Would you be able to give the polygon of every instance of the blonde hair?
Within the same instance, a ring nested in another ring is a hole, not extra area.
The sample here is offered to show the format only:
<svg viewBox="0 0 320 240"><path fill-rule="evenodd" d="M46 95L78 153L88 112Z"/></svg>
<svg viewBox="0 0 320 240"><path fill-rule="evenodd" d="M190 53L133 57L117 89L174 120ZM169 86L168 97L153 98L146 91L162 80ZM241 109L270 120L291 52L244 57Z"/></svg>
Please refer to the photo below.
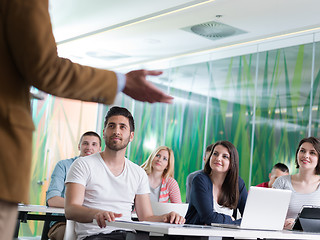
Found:
<svg viewBox="0 0 320 240"><path fill-rule="evenodd" d="M168 165L166 169L163 172L162 176L163 178L172 177L174 176L174 155L173 150L165 146L161 146L157 148L149 155L149 156L147 160L141 166L146 172L148 175L152 173L152 162L155 157L161 150L165 150L168 151L169 156L168 157Z"/></svg>

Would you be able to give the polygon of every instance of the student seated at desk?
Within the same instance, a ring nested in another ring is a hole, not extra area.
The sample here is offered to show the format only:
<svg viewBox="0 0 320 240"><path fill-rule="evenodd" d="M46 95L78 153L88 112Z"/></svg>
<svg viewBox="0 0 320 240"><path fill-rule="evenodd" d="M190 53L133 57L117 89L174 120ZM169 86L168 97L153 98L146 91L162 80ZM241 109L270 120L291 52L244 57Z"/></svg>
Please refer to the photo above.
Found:
<svg viewBox="0 0 320 240"><path fill-rule="evenodd" d="M180 190L179 186L177 182L173 177L174 173L174 155L172 149L165 146L160 146L153 151L148 158L145 163L141 166L146 172L148 176L149 184L151 193L150 196L150 200L154 202L161 202L166 203L170 201L172 203L181 203L181 197Z"/></svg>
<svg viewBox="0 0 320 240"><path fill-rule="evenodd" d="M199 173L203 171L204 170L198 170L196 171L191 173L187 176L186 183L186 203L189 203L190 196L192 184L192 182L195 176ZM204 163L205 163L209 156L211 151L214 144L209 144L211 145L208 145L205 152L205 156L203 158Z"/></svg>
<svg viewBox="0 0 320 240"><path fill-rule="evenodd" d="M96 132L88 131L83 134L80 139L78 146L79 152L80 150L80 155L69 159L62 160L57 163L51 176L50 184L47 192L46 193L46 199L48 207L59 207L64 208L65 187L64 183L68 172L73 162L80 157L88 156L95 153L101 151L101 138ZM48 234L49 239L54 240L63 240L65 231L66 223L64 222L50 222L50 228Z"/></svg>
<svg viewBox="0 0 320 240"><path fill-rule="evenodd" d="M298 173L293 175L288 175L280 177L274 182L273 187L280 189L288 189L292 191L291 199L288 210L284 228L287 229L291 229L293 225L294 221L301 209L303 205L311 205L320 206L320 164L319 160L320 152L320 139L313 137L309 137L301 140L296 151L296 157L295 161L297 170L298 168Z"/></svg>
<svg viewBox="0 0 320 240"><path fill-rule="evenodd" d="M184 223L184 218L174 212L157 216L153 216L149 194L150 193L147 175L143 169L126 158L125 156L127 145L133 140L134 134L134 120L131 114L127 109L119 107L112 107L108 112L105 119L103 132L103 136L106 146L103 152L78 159L71 167L68 173L66 181L66 205L65 210L66 218L72 220L76 221L75 228L77 239L93 240L108 239L121 239L125 240L129 236L135 238L135 234L130 231L109 226L106 225L106 221L114 221L118 219L129 221L131 220L131 211L134 203L139 221L148 221L167 222L179 224ZM93 223L93 220L97 220L97 224Z"/></svg>
<svg viewBox="0 0 320 240"><path fill-rule="evenodd" d="M247 191L244 182L239 177L239 158L238 153L233 144L227 141L217 141L214 145L204 167L204 171L196 175L192 183L189 207L186 216L186 223L190 224L205 225L209 225L212 223L223 223L240 224L241 219L236 220L231 216L234 215L235 217L234 210L239 209L242 216L244 209L247 196Z"/></svg>
<svg viewBox="0 0 320 240"><path fill-rule="evenodd" d="M269 180L268 182L264 182L257 185L257 187L273 188L272 187L272 185L278 177L285 175L289 175L289 170L287 166L285 164L281 163L278 163L274 165L270 173L269 174Z"/></svg>

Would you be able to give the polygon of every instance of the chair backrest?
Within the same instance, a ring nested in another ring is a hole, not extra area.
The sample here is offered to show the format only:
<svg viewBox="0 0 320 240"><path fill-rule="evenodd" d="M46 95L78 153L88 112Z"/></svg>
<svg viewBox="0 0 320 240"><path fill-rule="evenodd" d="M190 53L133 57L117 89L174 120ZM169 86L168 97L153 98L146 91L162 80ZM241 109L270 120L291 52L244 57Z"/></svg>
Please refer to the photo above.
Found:
<svg viewBox="0 0 320 240"><path fill-rule="evenodd" d="M165 203L155 202L151 202L152 208L154 215L160 215L168 213L172 211L173 211L179 214L184 217L185 217L189 204L187 203L177 204L179 203Z"/></svg>
<svg viewBox="0 0 320 240"><path fill-rule="evenodd" d="M64 240L76 240L75 226L75 222L72 220L67 220L66 225L65 233L64 236Z"/></svg>

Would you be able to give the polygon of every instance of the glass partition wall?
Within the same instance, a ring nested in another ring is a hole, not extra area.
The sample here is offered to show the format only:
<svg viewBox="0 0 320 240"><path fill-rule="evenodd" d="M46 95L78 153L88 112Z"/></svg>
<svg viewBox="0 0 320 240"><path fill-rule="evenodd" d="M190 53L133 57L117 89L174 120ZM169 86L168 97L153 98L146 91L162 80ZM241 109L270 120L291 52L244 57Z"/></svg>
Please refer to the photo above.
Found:
<svg viewBox="0 0 320 240"><path fill-rule="evenodd" d="M287 164L292 174L296 171L294 161L297 144L303 138L311 135L319 137L319 114L318 110L319 98L318 84L320 76L316 62L319 61L316 53L318 43L309 43L290 47L254 53L170 68L166 69L165 90L176 98L173 105L157 104L151 106L154 112L159 111L164 117L153 120L150 115L150 104L134 103L135 108L135 118L139 126L136 131L140 137L142 130L144 135L153 135L157 140L157 146L165 144L173 149L176 161L175 176L180 186L183 197L185 196L185 181L188 174L203 167L203 155L206 146L219 140L227 140L232 142L238 149L240 160L240 175L245 180L247 187L268 181L268 175L273 165L278 162ZM138 146L134 142L139 142L139 148L133 147L138 151L148 153L152 150L145 148L146 144L139 139L135 139L132 145ZM131 151L128 158L140 164L141 159L136 159ZM149 127L158 119L157 128ZM158 135L154 132L159 128L163 129ZM139 105L139 113L136 111Z"/></svg>

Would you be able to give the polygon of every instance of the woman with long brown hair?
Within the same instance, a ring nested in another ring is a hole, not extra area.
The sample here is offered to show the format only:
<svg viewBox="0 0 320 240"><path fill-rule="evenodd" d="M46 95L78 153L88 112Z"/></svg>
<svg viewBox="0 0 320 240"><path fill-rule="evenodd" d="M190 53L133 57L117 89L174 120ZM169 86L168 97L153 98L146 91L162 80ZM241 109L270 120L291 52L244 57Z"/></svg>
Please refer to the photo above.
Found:
<svg viewBox="0 0 320 240"><path fill-rule="evenodd" d="M192 183L191 193L189 207L186 216L186 223L202 225L209 225L212 223L225 223L240 224L240 220L236 220L231 216L234 215L234 210L239 209L242 216L247 196L247 191L243 180L239 178L239 158L238 153L233 144L227 141L217 141L214 145L204 167L204 171L199 173L194 179Z"/></svg>

